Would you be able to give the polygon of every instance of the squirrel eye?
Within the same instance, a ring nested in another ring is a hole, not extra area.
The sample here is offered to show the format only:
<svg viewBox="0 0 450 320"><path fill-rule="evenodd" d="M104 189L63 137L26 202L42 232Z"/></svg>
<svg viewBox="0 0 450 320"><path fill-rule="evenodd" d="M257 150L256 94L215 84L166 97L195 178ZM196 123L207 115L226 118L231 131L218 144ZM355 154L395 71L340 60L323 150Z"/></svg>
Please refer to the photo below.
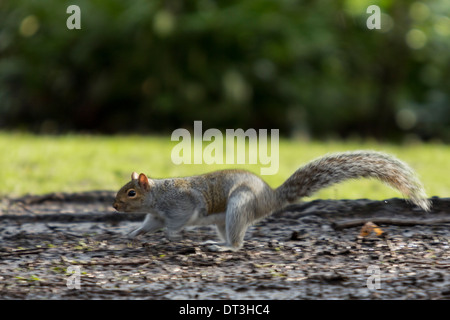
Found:
<svg viewBox="0 0 450 320"><path fill-rule="evenodd" d="M137 196L136 195L136 191L134 190L129 190L128 192L128 196L131 197Z"/></svg>

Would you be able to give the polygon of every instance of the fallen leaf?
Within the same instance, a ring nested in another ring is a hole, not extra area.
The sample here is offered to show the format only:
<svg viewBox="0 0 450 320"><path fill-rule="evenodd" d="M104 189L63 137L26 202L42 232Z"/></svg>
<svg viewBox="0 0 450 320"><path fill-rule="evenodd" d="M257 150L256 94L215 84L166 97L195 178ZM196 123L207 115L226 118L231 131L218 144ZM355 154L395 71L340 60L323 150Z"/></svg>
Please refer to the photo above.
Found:
<svg viewBox="0 0 450 320"><path fill-rule="evenodd" d="M372 222L369 221L362 227L360 232L360 236L365 237L369 236L372 232L375 232L378 237L384 233L381 228L376 225Z"/></svg>

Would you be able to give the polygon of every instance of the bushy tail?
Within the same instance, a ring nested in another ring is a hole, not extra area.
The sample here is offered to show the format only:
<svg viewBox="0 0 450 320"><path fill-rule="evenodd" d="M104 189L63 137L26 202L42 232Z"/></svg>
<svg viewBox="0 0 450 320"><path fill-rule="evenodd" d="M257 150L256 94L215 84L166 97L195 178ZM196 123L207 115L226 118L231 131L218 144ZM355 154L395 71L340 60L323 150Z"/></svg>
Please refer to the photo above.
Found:
<svg viewBox="0 0 450 320"><path fill-rule="evenodd" d="M360 178L376 178L397 189L410 199L410 201L417 205L426 211L430 210L431 205L420 182L415 176L414 172L408 165L393 157L382 153L371 151L357 151L353 152L346 152L327 155L309 163L299 169L278 188L276 189L277 197L285 203L291 203L302 197L310 196L318 190L346 180Z"/></svg>

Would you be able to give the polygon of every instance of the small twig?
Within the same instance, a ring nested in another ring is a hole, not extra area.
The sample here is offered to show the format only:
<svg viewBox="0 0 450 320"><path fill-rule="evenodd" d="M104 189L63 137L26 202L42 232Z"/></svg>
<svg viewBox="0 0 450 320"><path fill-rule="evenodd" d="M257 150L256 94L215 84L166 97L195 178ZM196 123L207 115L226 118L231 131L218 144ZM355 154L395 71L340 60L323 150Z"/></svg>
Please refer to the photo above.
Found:
<svg viewBox="0 0 450 320"><path fill-rule="evenodd" d="M50 222L67 223L90 222L109 222L132 221L142 221L143 215L139 213L131 213L127 214L113 213L93 212L89 213L55 213L37 214L29 210L25 211L30 212L34 214L6 214L0 215L0 221L6 220L17 221L22 223L37 222Z"/></svg>
<svg viewBox="0 0 450 320"><path fill-rule="evenodd" d="M63 256L60 258L65 262L75 265L98 265L102 266L113 265L135 265L151 263L153 261L146 259L142 259L131 261L71 261L65 257Z"/></svg>
<svg viewBox="0 0 450 320"><path fill-rule="evenodd" d="M439 224L450 223L450 218L432 219L419 220L415 219L406 219L384 218L371 218L367 219L357 219L348 221L340 222L334 222L332 225L335 230L341 230L347 228L362 226L368 222L372 222L379 225L381 224L396 225L402 226L421 225L434 225Z"/></svg>
<svg viewBox="0 0 450 320"><path fill-rule="evenodd" d="M386 241L388 246L391 253L391 255L393 258L397 258L396 251L395 253L395 248L391 241L387 239Z"/></svg>
<svg viewBox="0 0 450 320"><path fill-rule="evenodd" d="M26 204L22 203L17 203L18 207L19 206L25 211L32 214L36 214L36 212L30 209Z"/></svg>
<svg viewBox="0 0 450 320"><path fill-rule="evenodd" d="M17 255L23 255L34 254L38 254L44 251L49 248L34 248L32 249L24 249L16 250L11 252L0 254L0 257L12 256Z"/></svg>
<svg viewBox="0 0 450 320"><path fill-rule="evenodd" d="M150 263L152 262L148 260L139 260L135 261L123 261L111 262L91 261L83 263L80 264L89 265L99 265L103 266L112 265L138 265Z"/></svg>
<svg viewBox="0 0 450 320"><path fill-rule="evenodd" d="M400 262L402 263L419 264L431 265L435 267L442 268L449 268L450 266L450 264L445 262L435 261L429 261L417 260L419 261L411 260L404 260Z"/></svg>
<svg viewBox="0 0 450 320"><path fill-rule="evenodd" d="M74 239L84 238L84 236L83 235L73 234L62 230L60 229L63 229L58 226L52 226L48 224L45 224L45 225L49 230L58 232L58 233L62 234L67 237L70 238L76 238Z"/></svg>

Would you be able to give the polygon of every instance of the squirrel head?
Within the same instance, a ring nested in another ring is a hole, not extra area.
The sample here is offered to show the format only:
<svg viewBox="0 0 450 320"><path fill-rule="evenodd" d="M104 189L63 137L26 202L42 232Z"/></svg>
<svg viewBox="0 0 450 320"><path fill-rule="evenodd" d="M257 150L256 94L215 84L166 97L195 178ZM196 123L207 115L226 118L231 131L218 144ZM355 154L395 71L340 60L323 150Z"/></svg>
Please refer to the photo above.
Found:
<svg viewBox="0 0 450 320"><path fill-rule="evenodd" d="M153 181L148 179L146 175L142 173L138 175L136 172L133 172L131 176L131 181L125 184L118 192L115 199L113 206L117 211L122 212L142 212L143 203L146 196L150 191L154 183Z"/></svg>

